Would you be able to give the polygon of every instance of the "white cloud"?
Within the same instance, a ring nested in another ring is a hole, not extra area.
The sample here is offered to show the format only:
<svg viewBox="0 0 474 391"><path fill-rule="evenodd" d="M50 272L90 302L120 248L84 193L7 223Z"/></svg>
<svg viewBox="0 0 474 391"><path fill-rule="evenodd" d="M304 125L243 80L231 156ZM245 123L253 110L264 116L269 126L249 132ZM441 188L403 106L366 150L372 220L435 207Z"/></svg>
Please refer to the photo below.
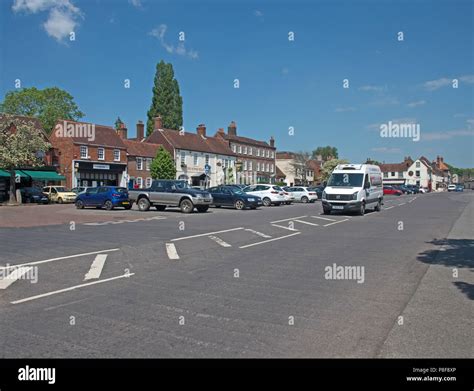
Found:
<svg viewBox="0 0 474 391"><path fill-rule="evenodd" d="M456 79L464 83L470 84L474 84L474 75L464 75L456 78L449 78L445 77L425 82L423 85L426 90L433 91L443 87L452 86L453 80Z"/></svg>
<svg viewBox="0 0 474 391"><path fill-rule="evenodd" d="M469 136L473 137L474 135L474 129L467 129L463 130L453 130L449 131L441 132L421 133L421 140L423 141L427 141L444 140L451 139L457 137L464 137Z"/></svg>
<svg viewBox="0 0 474 391"><path fill-rule="evenodd" d="M398 105L400 104L399 100L395 97L389 96L382 96L371 102L370 101L370 105L382 106L393 105Z"/></svg>
<svg viewBox="0 0 474 391"><path fill-rule="evenodd" d="M78 19L83 17L82 11L69 0L15 0L12 7L14 13L22 12L34 14L40 12L50 11L49 12L47 20L43 23L43 27L48 35L59 41L63 41L72 32L74 32L79 24Z"/></svg>
<svg viewBox="0 0 474 391"><path fill-rule="evenodd" d="M339 107L335 109L335 112L352 112L357 110L353 107Z"/></svg>
<svg viewBox="0 0 474 391"><path fill-rule="evenodd" d="M377 148L373 148L370 150L374 152L385 153L401 153L401 149L399 148L398 148L378 147Z"/></svg>
<svg viewBox="0 0 474 391"><path fill-rule="evenodd" d="M283 69L282 67L281 74L285 75L289 74L289 69L285 67Z"/></svg>
<svg viewBox="0 0 474 391"><path fill-rule="evenodd" d="M149 35L153 36L159 40L162 46L167 52L171 54L175 53L175 54L188 57L192 59L197 59L199 56L197 51L192 49L188 50L185 47L185 43L182 41L179 42L177 46L175 46L166 42L165 37L167 30L167 24L162 24L158 27L149 32Z"/></svg>
<svg viewBox="0 0 474 391"><path fill-rule="evenodd" d="M142 8L143 6L141 0L129 0L129 4L130 4L137 8Z"/></svg>
<svg viewBox="0 0 474 391"><path fill-rule="evenodd" d="M258 10L255 10L254 13L254 15L258 17L262 17L264 16L262 11Z"/></svg>
<svg viewBox="0 0 474 391"><path fill-rule="evenodd" d="M466 75L459 77L459 80L466 83L471 84L473 84L474 82L474 75Z"/></svg>
<svg viewBox="0 0 474 391"><path fill-rule="evenodd" d="M365 85L365 86L358 87L360 91L371 92L380 92L384 90L386 88L382 86L369 85Z"/></svg>
<svg viewBox="0 0 474 391"><path fill-rule="evenodd" d="M408 103L407 106L411 108L412 108L419 106L427 104L425 100L419 100L421 101L416 101Z"/></svg>

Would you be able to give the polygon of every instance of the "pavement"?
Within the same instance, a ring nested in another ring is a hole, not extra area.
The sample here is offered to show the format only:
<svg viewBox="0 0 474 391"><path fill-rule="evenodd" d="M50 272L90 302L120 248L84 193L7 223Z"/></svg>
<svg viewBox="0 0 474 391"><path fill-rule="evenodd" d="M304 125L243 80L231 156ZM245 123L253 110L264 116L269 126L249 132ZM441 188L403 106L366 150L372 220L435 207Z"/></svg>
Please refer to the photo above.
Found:
<svg viewBox="0 0 474 391"><path fill-rule="evenodd" d="M9 278L0 278L0 357L278 357L472 357L473 237L472 213L474 193L435 193L387 198L382 212L369 212L365 216L323 215L320 202L238 211L223 208L187 215L175 210L159 212L76 210L71 206L33 206L31 214L43 207L51 208L50 224L41 226L1 228L2 246L0 269ZM347 274L329 280L327 271L340 266L363 272L363 280Z"/></svg>

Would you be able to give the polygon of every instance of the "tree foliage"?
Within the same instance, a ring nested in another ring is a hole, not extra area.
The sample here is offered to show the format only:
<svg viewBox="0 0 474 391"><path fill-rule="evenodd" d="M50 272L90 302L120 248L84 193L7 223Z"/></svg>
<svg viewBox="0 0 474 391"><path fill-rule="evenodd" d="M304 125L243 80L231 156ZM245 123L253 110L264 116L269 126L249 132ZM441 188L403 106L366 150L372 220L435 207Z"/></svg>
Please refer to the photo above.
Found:
<svg viewBox="0 0 474 391"><path fill-rule="evenodd" d="M78 108L72 96L67 92L56 87L46 88L42 90L32 87L7 92L3 101L0 105L0 112L17 115L36 117L39 119L45 131L49 134L59 119L71 120L76 121L85 116Z"/></svg>
<svg viewBox="0 0 474 391"><path fill-rule="evenodd" d="M150 167L151 175L153 179L176 179L176 169L175 162L173 158L169 152L161 146L160 147L156 156L153 160Z"/></svg>
<svg viewBox="0 0 474 391"><path fill-rule="evenodd" d="M166 63L162 60L157 64L154 82L152 102L149 110L147 114L147 135L151 134L154 129L154 118L159 115L162 117L163 127L171 129L179 129L183 124L183 112L182 108L183 102L180 92L178 81L174 77L174 72L172 64Z"/></svg>
<svg viewBox="0 0 474 391"><path fill-rule="evenodd" d="M327 146L325 147L317 147L312 153L312 158L315 159L320 155L323 161L327 161L331 159L338 159L338 151L336 147Z"/></svg>
<svg viewBox="0 0 474 391"><path fill-rule="evenodd" d="M321 174L321 181L326 182L329 178L332 172L338 164L347 164L348 162L347 160L343 159L333 159L324 163L322 167Z"/></svg>

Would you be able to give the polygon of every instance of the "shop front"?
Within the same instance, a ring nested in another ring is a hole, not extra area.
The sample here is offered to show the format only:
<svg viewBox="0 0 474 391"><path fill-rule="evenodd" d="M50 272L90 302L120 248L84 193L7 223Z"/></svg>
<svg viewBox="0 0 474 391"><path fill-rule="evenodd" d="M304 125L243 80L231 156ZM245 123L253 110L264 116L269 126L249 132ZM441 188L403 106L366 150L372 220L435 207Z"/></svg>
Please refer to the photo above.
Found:
<svg viewBox="0 0 474 391"><path fill-rule="evenodd" d="M127 183L127 164L113 163L109 164L78 161L73 162L74 169L72 182L73 187L82 186L86 187L109 186L119 186L126 187Z"/></svg>

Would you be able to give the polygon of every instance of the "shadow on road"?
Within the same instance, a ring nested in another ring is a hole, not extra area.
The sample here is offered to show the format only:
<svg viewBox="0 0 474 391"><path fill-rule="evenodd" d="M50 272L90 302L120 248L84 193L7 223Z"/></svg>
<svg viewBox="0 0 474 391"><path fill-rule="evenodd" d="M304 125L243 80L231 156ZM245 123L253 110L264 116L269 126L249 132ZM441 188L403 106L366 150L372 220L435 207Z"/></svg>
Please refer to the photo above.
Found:
<svg viewBox="0 0 474 391"><path fill-rule="evenodd" d="M417 259L422 262L434 265L441 265L452 268L466 268L474 272L474 240L466 239L435 239L427 243L437 246L436 248L424 251L418 255ZM459 281L452 283L471 300L474 300L474 285L466 282Z"/></svg>

